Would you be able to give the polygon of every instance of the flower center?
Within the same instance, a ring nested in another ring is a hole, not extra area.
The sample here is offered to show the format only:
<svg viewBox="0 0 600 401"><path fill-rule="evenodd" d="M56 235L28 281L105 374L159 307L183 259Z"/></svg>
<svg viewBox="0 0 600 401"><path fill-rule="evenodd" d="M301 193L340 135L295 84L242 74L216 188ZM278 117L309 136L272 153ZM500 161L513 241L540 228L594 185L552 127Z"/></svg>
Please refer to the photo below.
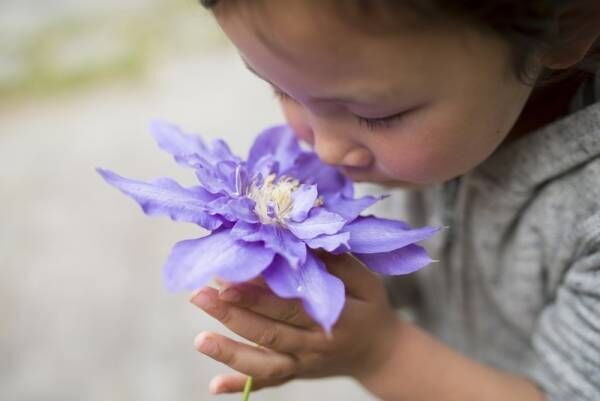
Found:
<svg viewBox="0 0 600 401"><path fill-rule="evenodd" d="M275 174L268 175L260 187L254 183L250 186L249 197L256 202L255 211L263 224L272 224L276 223L284 225L293 207L293 199L292 195L300 186L300 182L296 179L290 177L282 176L278 180Z"/></svg>

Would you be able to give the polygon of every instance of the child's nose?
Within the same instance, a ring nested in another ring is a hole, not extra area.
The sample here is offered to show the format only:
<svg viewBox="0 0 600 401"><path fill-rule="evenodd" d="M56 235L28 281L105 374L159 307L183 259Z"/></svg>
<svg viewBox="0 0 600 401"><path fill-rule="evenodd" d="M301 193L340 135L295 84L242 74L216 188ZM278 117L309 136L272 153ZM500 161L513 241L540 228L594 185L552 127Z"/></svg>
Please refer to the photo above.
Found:
<svg viewBox="0 0 600 401"><path fill-rule="evenodd" d="M325 138L315 134L314 150L322 161L327 164L342 167L348 167L361 168L368 167L373 161L372 153L366 148L358 144L338 139Z"/></svg>
<svg viewBox="0 0 600 401"><path fill-rule="evenodd" d="M352 149L346 154L341 162L341 166L346 167L364 168L369 166L373 163L373 158L370 151L368 149L361 147L357 147Z"/></svg>

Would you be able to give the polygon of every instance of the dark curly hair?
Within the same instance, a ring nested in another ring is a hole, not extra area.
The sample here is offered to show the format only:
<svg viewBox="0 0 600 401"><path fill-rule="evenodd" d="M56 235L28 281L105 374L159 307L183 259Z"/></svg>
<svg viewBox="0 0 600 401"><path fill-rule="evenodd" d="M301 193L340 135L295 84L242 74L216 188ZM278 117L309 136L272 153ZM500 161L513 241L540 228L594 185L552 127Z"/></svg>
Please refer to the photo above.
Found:
<svg viewBox="0 0 600 401"><path fill-rule="evenodd" d="M429 19L450 17L464 20L481 29L498 34L509 43L513 51L513 61L515 73L523 80L530 81L531 77L529 68L532 57L541 51L563 45L565 40L559 35L558 16L566 5L586 1L592 3L599 0L357 0L333 1L339 9L341 16L354 17L351 21L358 30L368 23L378 31L394 31L393 17L396 12L406 11L407 7L418 15ZM597 42L593 49L573 70L595 71L600 65L600 43ZM204 7L212 10L221 3L232 3L239 0L199 0ZM542 81L547 82L565 75L564 73L543 74ZM241 0L247 2L252 0Z"/></svg>

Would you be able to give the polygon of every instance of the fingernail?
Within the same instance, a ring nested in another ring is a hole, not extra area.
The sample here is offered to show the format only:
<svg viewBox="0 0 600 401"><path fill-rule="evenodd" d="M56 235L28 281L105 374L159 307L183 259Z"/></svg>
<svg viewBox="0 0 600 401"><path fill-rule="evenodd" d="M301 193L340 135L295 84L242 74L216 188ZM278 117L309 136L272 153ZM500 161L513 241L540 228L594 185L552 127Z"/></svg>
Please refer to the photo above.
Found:
<svg viewBox="0 0 600 401"><path fill-rule="evenodd" d="M220 391L218 382L217 382L214 380L210 382L209 387L209 391L210 393L215 395L219 393Z"/></svg>
<svg viewBox="0 0 600 401"><path fill-rule="evenodd" d="M219 294L219 298L225 301L235 303L235 302L239 302L241 299L241 295L240 291L232 288L228 288Z"/></svg>
<svg viewBox="0 0 600 401"><path fill-rule="evenodd" d="M194 296L191 300L192 303L197 306L203 309L214 309L216 305L214 301L210 296L205 293L201 292L200 292Z"/></svg>
<svg viewBox="0 0 600 401"><path fill-rule="evenodd" d="M215 341L209 338L203 338L197 346L197 349L201 352L205 354L210 356L214 356L217 352L218 350Z"/></svg>

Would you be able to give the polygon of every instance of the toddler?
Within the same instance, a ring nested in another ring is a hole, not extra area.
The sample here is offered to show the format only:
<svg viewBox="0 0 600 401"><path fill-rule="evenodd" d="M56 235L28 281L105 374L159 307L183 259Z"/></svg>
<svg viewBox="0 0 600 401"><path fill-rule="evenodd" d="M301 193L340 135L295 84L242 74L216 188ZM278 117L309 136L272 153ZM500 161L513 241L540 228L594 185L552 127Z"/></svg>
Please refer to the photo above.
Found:
<svg viewBox="0 0 600 401"><path fill-rule="evenodd" d="M241 392L247 375L253 376L255 388L275 386L293 379L347 375L383 400L455 401L584 401L600 400L600 81L597 71L600 30L600 2L592 0L203 0L252 72L274 87L287 121L299 138L311 145L324 162L338 167L353 180L406 188L409 195L407 215L412 224L448 226L429 246L430 254L441 262L409 276L384 282L349 255L322 255L330 271L345 281L348 303L329 337L303 311L299 301L278 299L258 281L217 290L203 287L191 301L259 348L213 333L200 333L195 342L198 350L242 373L215 377L209 386L213 393ZM416 321L403 320L392 307L411 307Z"/></svg>

